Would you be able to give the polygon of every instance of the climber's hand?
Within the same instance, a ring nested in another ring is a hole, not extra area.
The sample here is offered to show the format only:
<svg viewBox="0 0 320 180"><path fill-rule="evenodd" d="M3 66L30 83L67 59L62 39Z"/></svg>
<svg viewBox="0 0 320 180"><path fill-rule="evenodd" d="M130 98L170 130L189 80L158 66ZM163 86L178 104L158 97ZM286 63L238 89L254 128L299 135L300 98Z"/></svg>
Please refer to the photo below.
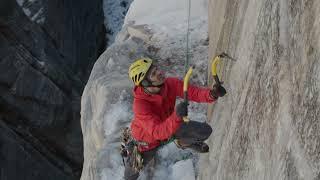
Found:
<svg viewBox="0 0 320 180"><path fill-rule="evenodd" d="M222 97L226 94L226 90L225 89L222 85L216 84L214 84L212 88L212 90L210 90L210 95L215 98Z"/></svg>
<svg viewBox="0 0 320 180"><path fill-rule="evenodd" d="M188 116L188 103L186 102L183 102L179 103L176 107L176 112L177 116L181 117L185 117Z"/></svg>

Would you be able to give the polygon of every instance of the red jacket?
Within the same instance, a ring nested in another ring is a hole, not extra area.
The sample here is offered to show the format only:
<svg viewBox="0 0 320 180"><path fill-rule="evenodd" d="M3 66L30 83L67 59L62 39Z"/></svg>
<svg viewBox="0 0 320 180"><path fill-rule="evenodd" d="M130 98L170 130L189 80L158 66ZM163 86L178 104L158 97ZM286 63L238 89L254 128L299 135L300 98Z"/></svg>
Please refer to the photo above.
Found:
<svg viewBox="0 0 320 180"><path fill-rule="evenodd" d="M183 81L176 78L166 78L165 82L161 89L159 94L152 95L145 93L142 87L134 87L134 98L133 107L134 117L132 121L131 126L132 135L136 140L148 143L148 146L139 146L139 151L142 152L150 150L159 146L161 141L165 141L169 139L176 131L180 126L183 120L175 114L175 102L177 96L183 98ZM201 102L211 102L216 101L209 94L210 89L206 88L201 88L190 85L188 87L188 98L190 101Z"/></svg>

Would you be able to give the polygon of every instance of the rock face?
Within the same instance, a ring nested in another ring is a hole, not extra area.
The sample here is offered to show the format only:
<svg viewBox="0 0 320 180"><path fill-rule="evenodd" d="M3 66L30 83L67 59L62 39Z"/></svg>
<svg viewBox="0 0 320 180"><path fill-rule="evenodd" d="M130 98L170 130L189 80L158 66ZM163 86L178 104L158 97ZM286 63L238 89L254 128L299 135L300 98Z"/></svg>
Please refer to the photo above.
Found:
<svg viewBox="0 0 320 180"><path fill-rule="evenodd" d="M5 180L16 179L48 179L52 180L61 179L77 179L72 176L72 171L71 167L67 165L62 161L55 157L49 152L43 151L39 145L31 144L28 139L23 138L10 128L1 120L0 123L0 143L1 141L0 153L1 165L0 163L1 173L1 179ZM60 170L65 167L64 171ZM44 155L41 153L47 153Z"/></svg>
<svg viewBox="0 0 320 180"><path fill-rule="evenodd" d="M28 16L30 20L35 22L39 24L43 24L45 21L45 16L46 12L45 5L47 4L47 0L31 0L33 1L25 0L16 0L18 4L22 7L24 13Z"/></svg>
<svg viewBox="0 0 320 180"><path fill-rule="evenodd" d="M127 73L130 62L139 57L145 56L148 51L142 44L142 40L135 37L131 37L121 43L116 43L110 46L100 57L95 64L87 84L84 90L81 103L81 124L84 142L84 164L81 179L88 180L105 179L101 176L103 169L107 171L108 177L114 177L111 179L122 179L123 174L122 165L117 164L122 161L119 152L119 140L121 129L127 126L130 122L131 118L128 114L131 110L132 97L131 94L132 84L129 79ZM106 131L107 127L110 130Z"/></svg>
<svg viewBox="0 0 320 180"><path fill-rule="evenodd" d="M47 2L47 13L46 20L43 27L52 39L52 42L59 51L60 55L65 59L64 63L68 65L74 73L86 82L86 81L90 74L94 63L99 56L105 49L105 28L103 23L104 17L102 9L102 0L96 0L92 1L82 0L78 1L74 0L70 1L51 0Z"/></svg>
<svg viewBox="0 0 320 180"><path fill-rule="evenodd" d="M238 60L234 63L226 59L223 71L225 84L229 94L220 100L211 111L211 123L216 129L209 141L211 152L208 156L204 156L200 161L202 171L199 179L281 179L285 180L320 179L320 123L319 119L320 111L320 65L319 60L320 38L320 2L315 0L287 1L282 0L242 1L211 0L209 7L209 23L210 51L211 57L216 54L225 51Z"/></svg>
<svg viewBox="0 0 320 180"><path fill-rule="evenodd" d="M81 171L83 159L82 135L80 125L80 96L93 64L104 48L104 35L102 1L45 1L46 17L43 26L31 21L22 11L21 7L13 0L3 0L0 4L0 103L1 138L0 155L1 178L10 179L44 179L44 177L51 179L78 179Z"/></svg>

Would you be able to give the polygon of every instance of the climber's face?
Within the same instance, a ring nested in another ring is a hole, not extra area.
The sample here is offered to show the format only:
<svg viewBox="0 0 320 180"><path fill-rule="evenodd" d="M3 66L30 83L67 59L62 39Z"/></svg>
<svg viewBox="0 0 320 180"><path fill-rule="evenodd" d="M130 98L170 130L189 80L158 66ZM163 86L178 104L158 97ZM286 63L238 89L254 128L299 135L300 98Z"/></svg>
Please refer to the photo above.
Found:
<svg viewBox="0 0 320 180"><path fill-rule="evenodd" d="M163 70L162 70L157 66L153 65L148 73L148 78L151 83L152 81L152 84L156 86L159 85L163 84L165 79L165 74Z"/></svg>

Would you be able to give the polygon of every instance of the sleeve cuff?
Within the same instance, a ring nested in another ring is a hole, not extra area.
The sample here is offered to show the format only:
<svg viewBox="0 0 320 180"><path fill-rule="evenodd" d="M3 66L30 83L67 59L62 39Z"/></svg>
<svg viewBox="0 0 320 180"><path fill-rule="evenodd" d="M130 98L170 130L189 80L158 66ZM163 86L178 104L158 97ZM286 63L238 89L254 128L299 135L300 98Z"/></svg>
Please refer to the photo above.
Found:
<svg viewBox="0 0 320 180"><path fill-rule="evenodd" d="M209 91L209 96L211 100L215 101L219 98L216 96L212 95L211 91Z"/></svg>

